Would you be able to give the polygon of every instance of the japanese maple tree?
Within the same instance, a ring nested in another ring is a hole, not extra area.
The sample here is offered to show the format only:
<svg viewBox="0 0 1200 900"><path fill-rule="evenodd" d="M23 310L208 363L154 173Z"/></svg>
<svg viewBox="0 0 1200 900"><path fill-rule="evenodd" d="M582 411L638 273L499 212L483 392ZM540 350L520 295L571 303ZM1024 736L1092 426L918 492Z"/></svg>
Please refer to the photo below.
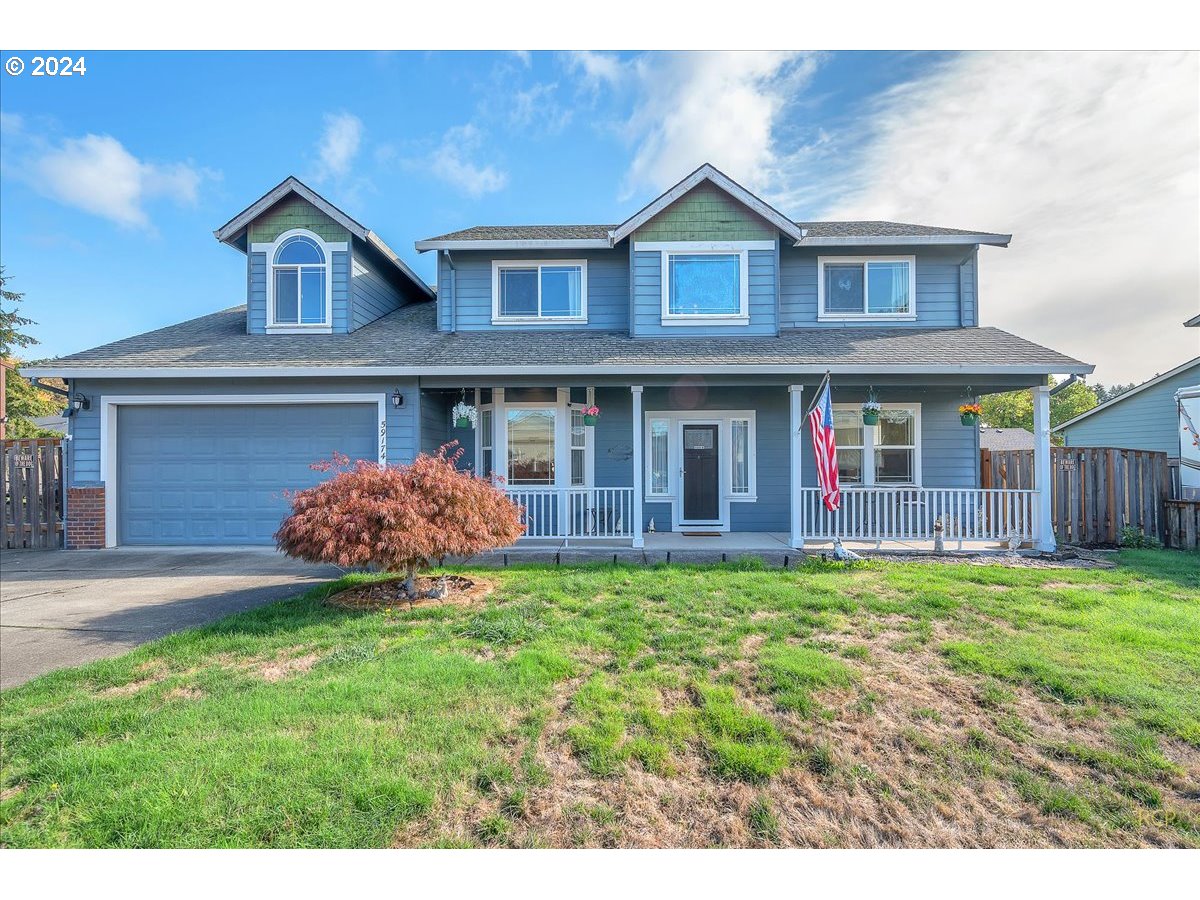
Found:
<svg viewBox="0 0 1200 900"><path fill-rule="evenodd" d="M405 575L405 589L409 597L416 597L415 574L433 560L448 556L464 557L514 543L524 532L520 509L488 480L456 469L455 463L463 451L452 442L441 447L436 455L420 454L411 464L382 467L365 459L352 464L347 456L335 453L333 459L312 464L316 471L336 471L336 475L313 487L288 494L293 509L274 536L280 550L290 556L312 562L325 562L344 567L368 566Z"/></svg>

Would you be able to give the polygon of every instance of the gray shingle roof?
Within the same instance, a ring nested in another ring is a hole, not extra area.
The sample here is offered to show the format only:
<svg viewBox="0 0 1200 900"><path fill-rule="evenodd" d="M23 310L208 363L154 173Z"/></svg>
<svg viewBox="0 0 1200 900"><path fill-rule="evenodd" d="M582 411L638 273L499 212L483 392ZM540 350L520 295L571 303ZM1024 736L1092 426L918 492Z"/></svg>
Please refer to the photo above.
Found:
<svg viewBox="0 0 1200 900"><path fill-rule="evenodd" d="M980 428L980 447L983 449L1000 451L1009 450L1032 450L1034 446L1034 435L1026 429L1012 427L1008 428Z"/></svg>
<svg viewBox="0 0 1200 900"><path fill-rule="evenodd" d="M425 241L476 241L517 240L530 241L553 240L606 240L617 225L581 225L480 225L425 239ZM998 238L1006 236L988 232L884 221L816 221L795 223L808 231L807 238L935 237L972 236L986 235Z"/></svg>
<svg viewBox="0 0 1200 900"><path fill-rule="evenodd" d="M618 226L612 225L479 225L427 239L438 241L524 240L606 240L610 231Z"/></svg>
<svg viewBox="0 0 1200 900"><path fill-rule="evenodd" d="M631 338L624 333L579 330L570 332L503 330L437 333L432 303L406 306L348 335L250 335L245 332L246 307L240 306L43 363L38 372L110 368L137 369L247 367L336 367L419 368L422 373L435 374L440 370L515 368L532 372L539 370L581 371L596 366L662 368L667 371L793 368L860 367L865 371L994 371L998 369L1055 372L1090 371L1090 366L995 328L811 328L786 331L781 336L703 338L699 337Z"/></svg>

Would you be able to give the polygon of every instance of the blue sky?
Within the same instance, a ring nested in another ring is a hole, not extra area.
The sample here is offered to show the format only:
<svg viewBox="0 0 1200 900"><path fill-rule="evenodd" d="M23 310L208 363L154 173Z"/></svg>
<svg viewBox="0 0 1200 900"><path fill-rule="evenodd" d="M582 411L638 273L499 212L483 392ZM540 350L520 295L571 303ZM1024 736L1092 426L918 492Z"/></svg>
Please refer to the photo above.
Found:
<svg viewBox="0 0 1200 900"><path fill-rule="evenodd" d="M878 217L1015 233L1013 248L985 253L983 319L1100 365L1101 379L1139 380L1184 359L1196 337L1177 324L1197 311L1196 56L831 53L251 53L88 52L86 76L56 79L0 76L3 152L0 158L0 258L33 319L42 355L66 353L245 301L241 255L215 242L211 231L289 174L295 174L378 233L427 279L434 260L411 249L413 240L475 223L617 222L700 163L709 160L795 217ZM1130 328L1158 337L1153 349L1129 351ZM1156 302L1131 316L1128 293L1148 291ZM1173 258L1148 270L1135 256L1143 250ZM1118 252L1111 222L1127 225ZM1081 334L1081 315L1094 326Z"/></svg>

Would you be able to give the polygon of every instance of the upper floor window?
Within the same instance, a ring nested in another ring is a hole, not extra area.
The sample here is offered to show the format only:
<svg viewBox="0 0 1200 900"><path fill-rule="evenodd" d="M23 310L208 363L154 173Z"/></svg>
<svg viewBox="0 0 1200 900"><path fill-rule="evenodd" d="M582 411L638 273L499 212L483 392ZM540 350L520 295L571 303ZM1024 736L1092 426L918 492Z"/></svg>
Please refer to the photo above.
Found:
<svg viewBox="0 0 1200 900"><path fill-rule="evenodd" d="M915 319L915 257L819 257L818 288L818 319L874 318L908 320Z"/></svg>
<svg viewBox="0 0 1200 900"><path fill-rule="evenodd" d="M284 237L275 248L271 266L270 281L271 289L268 326L326 328L330 323L328 257L325 246L319 239L305 232Z"/></svg>
<svg viewBox="0 0 1200 900"><path fill-rule="evenodd" d="M662 325L740 325L749 323L749 250L758 248L748 243L679 242L645 243L637 244L636 250L658 249L662 254ZM773 242L761 242L766 249L773 249Z"/></svg>
<svg viewBox="0 0 1200 900"><path fill-rule="evenodd" d="M513 324L547 322L586 322L587 260L503 261L493 261L493 302L492 319L494 324Z"/></svg>

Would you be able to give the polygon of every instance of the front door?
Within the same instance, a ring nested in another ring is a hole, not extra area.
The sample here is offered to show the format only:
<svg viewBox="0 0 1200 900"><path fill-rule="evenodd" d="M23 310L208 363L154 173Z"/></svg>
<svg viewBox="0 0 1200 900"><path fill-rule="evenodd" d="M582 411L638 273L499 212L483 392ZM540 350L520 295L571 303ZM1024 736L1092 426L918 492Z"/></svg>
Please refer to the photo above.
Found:
<svg viewBox="0 0 1200 900"><path fill-rule="evenodd" d="M683 521L688 522L716 522L719 517L719 493L718 424L683 425Z"/></svg>

